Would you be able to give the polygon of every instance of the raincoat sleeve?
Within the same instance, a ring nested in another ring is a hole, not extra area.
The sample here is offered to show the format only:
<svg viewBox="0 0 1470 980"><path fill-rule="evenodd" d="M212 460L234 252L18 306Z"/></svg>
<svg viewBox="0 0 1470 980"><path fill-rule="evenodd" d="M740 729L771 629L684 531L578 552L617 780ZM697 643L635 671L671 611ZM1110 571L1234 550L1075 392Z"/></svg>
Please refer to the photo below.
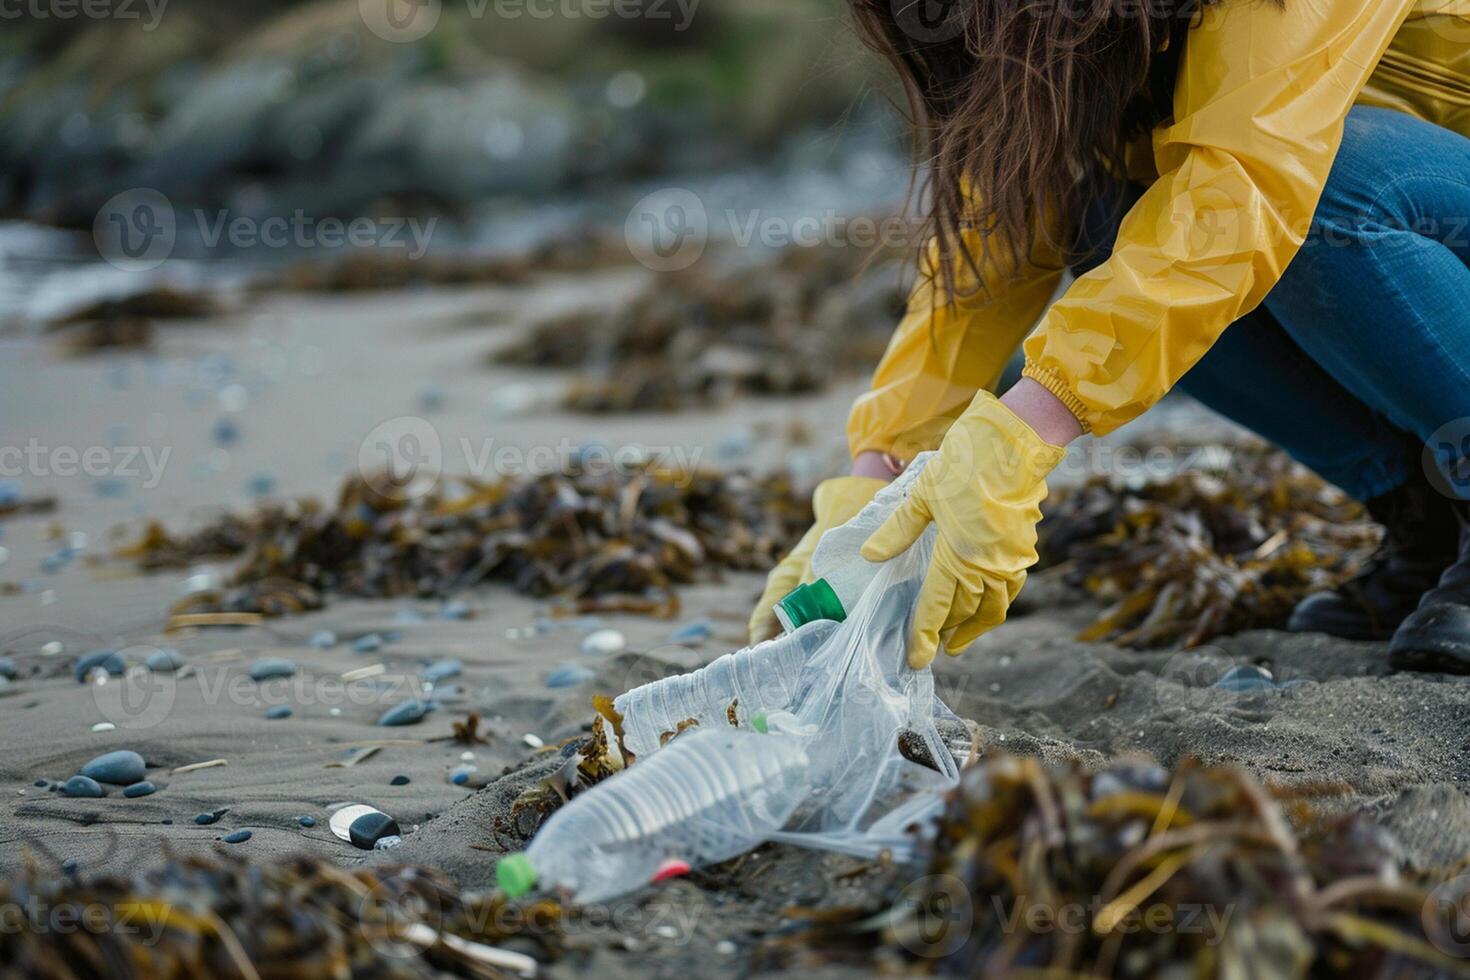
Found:
<svg viewBox="0 0 1470 980"><path fill-rule="evenodd" d="M1046 308L1062 279L1062 258L1057 254L1013 277L987 272L982 290L969 288L975 278L962 261L954 264L962 298L947 304L935 277L921 276L910 296L907 309L876 370L870 390L857 400L848 419L849 448L853 456L865 451L891 452L903 460L937 447L947 429L982 388L993 389L1010 359ZM937 253L931 245L926 266L933 269Z"/></svg>
<svg viewBox="0 0 1470 980"><path fill-rule="evenodd" d="M1232 0L1208 8L1201 23L1190 32L1175 93L1174 122L1154 132L1154 155L1160 176L1124 219L1112 258L1073 284L1026 343L1026 375L1042 384L1068 406L1087 430L1103 435L1154 405L1204 354L1230 323L1256 308L1279 280L1304 239L1342 139L1347 113L1417 0L1286 0L1284 8L1262 0Z"/></svg>

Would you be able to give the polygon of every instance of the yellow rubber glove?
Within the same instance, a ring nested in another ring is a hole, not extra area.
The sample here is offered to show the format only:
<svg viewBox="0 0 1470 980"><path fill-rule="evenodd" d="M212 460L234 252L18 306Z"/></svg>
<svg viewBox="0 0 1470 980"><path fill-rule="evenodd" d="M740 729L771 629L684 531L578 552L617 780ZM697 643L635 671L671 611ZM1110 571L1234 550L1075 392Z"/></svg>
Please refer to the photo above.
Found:
<svg viewBox="0 0 1470 980"><path fill-rule="evenodd" d="M926 464L905 501L863 546L862 557L873 562L885 561L903 552L919 538L931 521L939 528L934 553L917 604L908 655L909 666L920 670L932 663L941 639L950 655L957 655L981 635L1001 623L1024 582L1027 569L1037 561L1036 528L1046 490L1045 477L1061 460L1065 450L1047 443L989 392L981 391L945 436L937 455Z"/></svg>
<svg viewBox="0 0 1470 980"><path fill-rule="evenodd" d="M815 523L787 556L769 574L765 588L749 621L748 632L751 644L777 636L781 629L773 610L774 605L798 585L812 581L811 560L819 539L825 531L845 523L858 513L887 482L876 478L851 476L831 479L820 484L814 493L813 506L816 517Z"/></svg>

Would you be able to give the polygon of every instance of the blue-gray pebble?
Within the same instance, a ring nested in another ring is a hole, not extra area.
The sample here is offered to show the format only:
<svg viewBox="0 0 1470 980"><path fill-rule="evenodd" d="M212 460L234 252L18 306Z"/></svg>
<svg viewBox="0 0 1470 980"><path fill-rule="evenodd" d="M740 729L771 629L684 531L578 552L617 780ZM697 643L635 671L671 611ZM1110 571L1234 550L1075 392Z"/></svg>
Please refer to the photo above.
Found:
<svg viewBox="0 0 1470 980"><path fill-rule="evenodd" d="M391 727L410 725L420 722L430 710L430 704L420 700L404 702L389 709L382 714L377 721L377 725Z"/></svg>
<svg viewBox="0 0 1470 980"><path fill-rule="evenodd" d="M105 796L106 792L96 780L86 776L79 775L69 778L61 787L61 792L67 797L92 798L99 798Z"/></svg>
<svg viewBox="0 0 1470 980"><path fill-rule="evenodd" d="M145 762L139 753L129 750L117 750L94 758L81 768L80 775L105 783L124 786L143 781L146 769Z"/></svg>
<svg viewBox="0 0 1470 980"><path fill-rule="evenodd" d="M250 668L249 675L252 679L258 682L270 679L293 676L297 671L297 667L292 661L282 658L265 658L255 662Z"/></svg>
<svg viewBox="0 0 1470 980"><path fill-rule="evenodd" d="M83 655L76 663L73 670L75 679L79 682L85 681L94 670L101 669L114 676L121 675L125 669L125 662L118 652L110 650L98 650Z"/></svg>

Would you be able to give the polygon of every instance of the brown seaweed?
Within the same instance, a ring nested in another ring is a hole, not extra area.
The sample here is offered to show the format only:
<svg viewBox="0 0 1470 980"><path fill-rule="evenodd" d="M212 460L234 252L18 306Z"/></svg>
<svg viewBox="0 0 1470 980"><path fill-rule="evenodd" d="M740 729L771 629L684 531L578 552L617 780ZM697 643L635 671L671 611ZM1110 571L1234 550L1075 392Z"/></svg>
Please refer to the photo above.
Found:
<svg viewBox="0 0 1470 980"><path fill-rule="evenodd" d="M1450 873L1419 874L1407 867L1391 839L1365 816L1321 818L1298 791L1273 792L1239 769L1185 762L1170 773L1147 761L1123 760L1096 774L1000 754L966 770L938 822L926 871L879 909L818 910L798 937L850 946L864 937L878 945L880 958L924 964L933 972L963 976L1284 977L1329 976L1470 975L1470 964L1444 950L1455 909L1442 908L1434 890Z"/></svg>
<svg viewBox="0 0 1470 980"><path fill-rule="evenodd" d="M104 877L89 880L36 872L0 884L0 904L16 913L0 933L0 961L8 974L46 979L85 976L126 976L258 980L262 978L357 977L365 978L508 977L536 962L554 959L563 950L562 909L551 900L513 907L500 895L463 893L441 872L416 867L384 866L344 869L307 856L261 864L223 854L172 860L132 878ZM496 945L514 940L515 952Z"/></svg>
<svg viewBox="0 0 1470 980"><path fill-rule="evenodd" d="M708 261L681 272L658 275L620 305L559 314L533 326L522 340L494 352L495 363L581 369L564 398L565 407L584 412L661 411L721 403L739 394L795 394L822 390L837 374L867 371L879 358L905 302L896 250L874 254L862 249L830 244L773 251L757 265Z"/></svg>
<svg viewBox="0 0 1470 980"><path fill-rule="evenodd" d="M1048 503L1040 534L1043 556L1067 581L1110 605L1078 638L1140 648L1180 645L1193 648L1218 636L1253 628L1280 628L1299 601L1352 575L1370 556L1382 536L1360 505L1278 451L1254 443L1231 447L1228 466L1188 469L1169 478L1136 485L1097 476L1078 488L1061 490Z"/></svg>
<svg viewBox="0 0 1470 980"><path fill-rule="evenodd" d="M279 616L317 607L331 594L365 597L445 596L485 581L503 582L526 594L557 601L564 611L625 611L670 616L678 611L676 587L715 577L723 570L764 570L790 547L812 518L806 496L784 475L761 478L705 471L673 472L652 467L635 473L590 473L574 467L560 474L494 481L446 481L444 489L416 497L386 493L361 477L347 480L333 509L311 502L268 503L247 514L227 516L189 534L174 534L158 524L147 525L140 539L117 552L144 570L187 567L199 561L238 557L240 563L223 589L190 597L177 612L253 612Z"/></svg>

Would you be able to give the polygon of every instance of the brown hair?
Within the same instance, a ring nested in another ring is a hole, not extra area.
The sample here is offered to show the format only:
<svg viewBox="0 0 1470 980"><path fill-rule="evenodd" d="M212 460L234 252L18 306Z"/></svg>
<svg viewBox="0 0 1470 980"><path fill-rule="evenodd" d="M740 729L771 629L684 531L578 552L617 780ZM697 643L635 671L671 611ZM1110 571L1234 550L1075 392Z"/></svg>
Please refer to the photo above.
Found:
<svg viewBox="0 0 1470 980"><path fill-rule="evenodd" d="M937 247L938 267L922 271L940 275L950 297L957 295L955 261L958 255L977 281L986 263L1007 276L1019 273L1043 242L1066 253L1072 243L1052 241L1051 216L1077 217L1109 174L1122 174L1126 143L1170 116L1175 78L1187 31L1209 0L848 0L861 38L895 67L903 84L914 134L915 163L926 169L927 233Z"/></svg>

